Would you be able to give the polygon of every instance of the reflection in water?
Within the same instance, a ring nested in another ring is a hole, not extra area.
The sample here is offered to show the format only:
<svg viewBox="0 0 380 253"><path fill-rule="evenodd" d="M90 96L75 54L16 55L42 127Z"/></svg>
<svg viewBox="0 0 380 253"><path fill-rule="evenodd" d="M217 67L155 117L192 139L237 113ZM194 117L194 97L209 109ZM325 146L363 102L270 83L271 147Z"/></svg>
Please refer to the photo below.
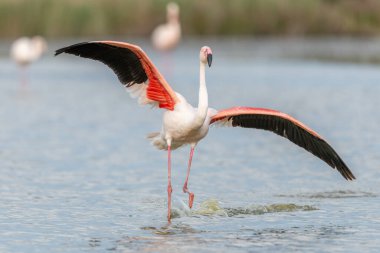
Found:
<svg viewBox="0 0 380 253"><path fill-rule="evenodd" d="M189 225L180 223L178 224L170 224L172 223L168 224L159 228L151 227L141 227L142 230L146 230L151 231L155 234L160 235L165 235L184 234L189 234L200 233L200 231L196 230Z"/></svg>
<svg viewBox="0 0 380 253"><path fill-rule="evenodd" d="M299 249L314 251L318 246L312 243L317 240L326 243L336 242L329 250L335 247L340 248L339 243L345 242L339 238L351 237L354 232L350 227L332 225L322 226L317 226L309 225L305 227L300 227L296 226L284 228L256 228L242 229L235 231L223 230L223 234L215 231L198 231L184 224L179 223L178 225L158 228L141 228L144 230L153 231L154 238L145 236L126 237L116 242L116 246L110 250L125 251L125 250L145 252L177 252L179 247L184 252L193 252L197 249L202 252L218 252L223 249L234 252L244 252L248 249L283 251L284 244L290 250L301 250ZM213 245L215 246L205 251L207 245ZM210 236L205 237L206 233Z"/></svg>
<svg viewBox="0 0 380 253"><path fill-rule="evenodd" d="M154 227L141 227L141 230L151 232L153 236L127 236L117 241L116 242L116 246L111 249L114 250L121 251L129 250L133 252L139 251L140 252L178 252L178 249L183 247L188 248L184 245L192 245L196 246L200 243L204 243L207 241L202 239L202 235L204 231L197 230L186 224L179 223L177 224L168 224L164 226L156 228ZM193 247L187 247L190 249Z"/></svg>

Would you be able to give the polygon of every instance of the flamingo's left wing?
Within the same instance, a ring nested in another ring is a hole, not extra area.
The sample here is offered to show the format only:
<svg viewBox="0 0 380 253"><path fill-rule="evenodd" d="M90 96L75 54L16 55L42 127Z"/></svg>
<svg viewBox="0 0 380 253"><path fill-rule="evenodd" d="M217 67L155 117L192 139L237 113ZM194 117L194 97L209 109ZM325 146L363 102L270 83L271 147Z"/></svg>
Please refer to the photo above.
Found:
<svg viewBox="0 0 380 253"><path fill-rule="evenodd" d="M141 104L152 104L169 110L173 110L175 105L178 101L176 94L143 50L139 47L135 45L123 42L111 41L92 41L88 42L79 43L57 50L55 55L66 53L76 55L81 57L88 58L102 62L112 69L118 77L121 83L124 84L133 97L138 97Z"/></svg>
<svg viewBox="0 0 380 253"><path fill-rule="evenodd" d="M218 124L224 126L230 126L234 127L238 126L246 128L254 128L266 130L273 132L288 139L297 145L303 148L327 163L333 168L336 168L342 175L345 179L350 180L356 179L354 175L332 147L318 134L314 131L299 121L284 113L273 110L260 108L242 107L235 107L220 111L211 118L210 124Z"/></svg>

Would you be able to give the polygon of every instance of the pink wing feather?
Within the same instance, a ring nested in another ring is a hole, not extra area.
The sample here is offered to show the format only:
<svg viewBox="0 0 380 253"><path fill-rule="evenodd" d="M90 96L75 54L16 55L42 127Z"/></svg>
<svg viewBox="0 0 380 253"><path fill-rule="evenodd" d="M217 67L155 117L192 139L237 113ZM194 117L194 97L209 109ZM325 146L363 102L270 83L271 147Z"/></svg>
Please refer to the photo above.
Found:
<svg viewBox="0 0 380 253"><path fill-rule="evenodd" d="M125 85L127 89L131 88L140 98L143 104L149 103L156 104L161 108L173 110L175 105L178 101L176 94L146 54L141 48L135 45L127 43L114 41L94 41L90 42L79 43L57 50L55 55L63 53L67 53L90 59L101 61L112 69L118 77L121 83ZM133 85L138 85L138 87L132 89Z"/></svg>
<svg viewBox="0 0 380 253"><path fill-rule="evenodd" d="M238 126L248 128L253 128L267 130L275 133L288 139L292 142L308 151L339 171L346 180L352 180L356 178L343 161L332 147L317 133L298 120L284 113L269 109L245 107L233 107L233 108L222 110L215 114L211 119L210 124L217 124L230 126L234 127Z"/></svg>

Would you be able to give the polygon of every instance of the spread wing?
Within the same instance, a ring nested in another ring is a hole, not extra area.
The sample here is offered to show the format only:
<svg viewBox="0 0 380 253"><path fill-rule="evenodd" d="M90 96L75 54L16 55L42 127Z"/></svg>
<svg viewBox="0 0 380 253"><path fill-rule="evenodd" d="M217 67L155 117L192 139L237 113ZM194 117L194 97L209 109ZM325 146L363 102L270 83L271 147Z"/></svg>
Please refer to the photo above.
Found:
<svg viewBox="0 0 380 253"><path fill-rule="evenodd" d="M103 62L114 71L120 81L127 89L131 94L132 97L137 97L140 104L152 104L172 111L178 99L175 93L161 74L141 48L135 45L123 42L109 41L93 41L80 43L56 50L55 55L66 53Z"/></svg>
<svg viewBox="0 0 380 253"><path fill-rule="evenodd" d="M332 147L318 134L314 131L299 121L284 113L277 111L268 109L245 107L235 107L220 111L211 118L210 124L217 124L225 126L230 126L234 127L238 126L246 128L253 128L267 130L277 134L288 139L292 142L306 150L324 161L333 168L336 168L342 175L345 179L350 180L356 179L354 175Z"/></svg>

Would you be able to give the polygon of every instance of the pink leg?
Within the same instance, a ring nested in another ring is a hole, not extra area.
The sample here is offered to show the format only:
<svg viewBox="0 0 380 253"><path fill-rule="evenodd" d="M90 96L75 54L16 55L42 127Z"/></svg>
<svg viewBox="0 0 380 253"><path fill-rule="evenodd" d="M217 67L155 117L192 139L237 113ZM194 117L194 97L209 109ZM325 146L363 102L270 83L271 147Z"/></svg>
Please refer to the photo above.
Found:
<svg viewBox="0 0 380 253"><path fill-rule="evenodd" d="M171 178L171 147L172 146L168 145L168 185L167 189L168 195L168 211L167 218L170 223L171 217L171 195L172 191Z"/></svg>
<svg viewBox="0 0 380 253"><path fill-rule="evenodd" d="M28 82L27 71L27 67L25 66L21 66L20 73L21 78L20 80L22 88L28 87L27 86Z"/></svg>
<svg viewBox="0 0 380 253"><path fill-rule="evenodd" d="M189 208L192 208L194 198L194 194L193 193L189 191L187 186L190 173L190 171L192 160L193 155L194 151L194 147L191 147L190 155L188 164L187 173L186 179L183 188L183 192L189 194Z"/></svg>

